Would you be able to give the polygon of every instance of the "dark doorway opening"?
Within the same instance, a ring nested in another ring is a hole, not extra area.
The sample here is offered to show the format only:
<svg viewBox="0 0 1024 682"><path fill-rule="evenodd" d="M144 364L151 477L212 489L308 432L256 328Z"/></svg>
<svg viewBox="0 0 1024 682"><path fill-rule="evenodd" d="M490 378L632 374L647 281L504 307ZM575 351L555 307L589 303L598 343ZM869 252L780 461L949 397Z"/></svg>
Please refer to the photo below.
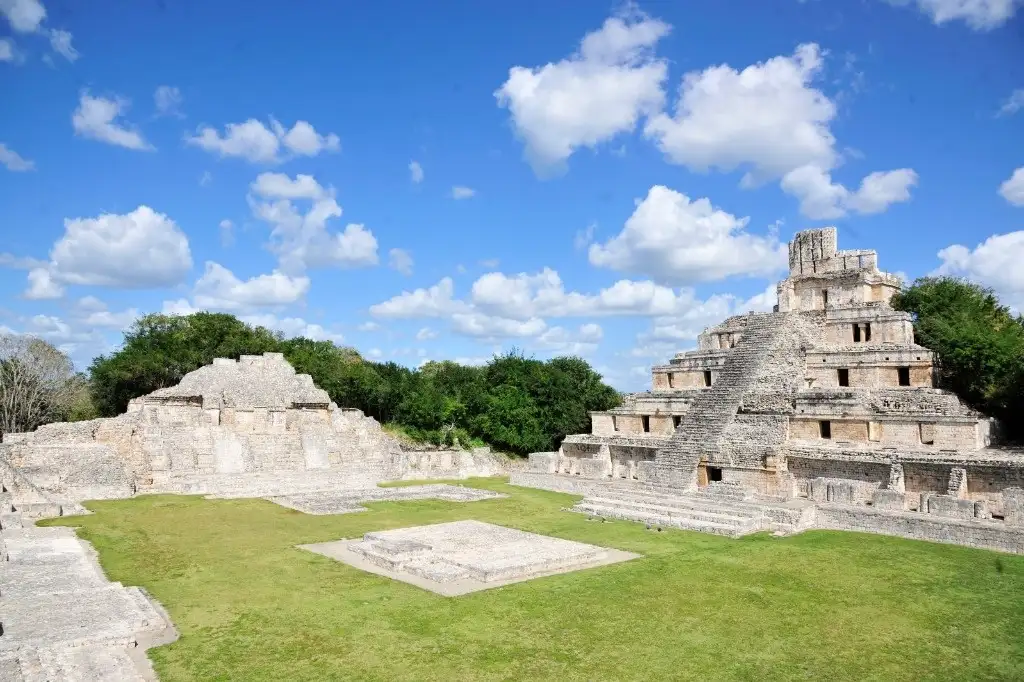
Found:
<svg viewBox="0 0 1024 682"><path fill-rule="evenodd" d="M898 384L901 386L911 386L910 375L910 367L897 367L898 377Z"/></svg>
<svg viewBox="0 0 1024 682"><path fill-rule="evenodd" d="M720 482L723 480L722 475L723 473L721 467L707 467L708 482Z"/></svg>
<svg viewBox="0 0 1024 682"><path fill-rule="evenodd" d="M838 378L838 385L841 387L849 387L849 369L842 368L837 370Z"/></svg>
<svg viewBox="0 0 1024 682"><path fill-rule="evenodd" d="M826 439L831 439L831 422L827 420L819 421L820 433L821 438Z"/></svg>
<svg viewBox="0 0 1024 682"><path fill-rule="evenodd" d="M647 415L642 415L641 418L642 427L642 431L646 433L650 431L650 417Z"/></svg>
<svg viewBox="0 0 1024 682"><path fill-rule="evenodd" d="M709 369L704 372L704 385L709 388L712 384L712 373Z"/></svg>

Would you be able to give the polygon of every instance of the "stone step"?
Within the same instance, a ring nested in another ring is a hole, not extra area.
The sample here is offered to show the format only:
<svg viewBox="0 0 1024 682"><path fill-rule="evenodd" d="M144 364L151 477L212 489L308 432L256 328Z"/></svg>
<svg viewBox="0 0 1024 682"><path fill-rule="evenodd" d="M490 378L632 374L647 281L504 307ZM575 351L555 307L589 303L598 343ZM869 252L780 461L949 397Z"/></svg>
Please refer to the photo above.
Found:
<svg viewBox="0 0 1024 682"><path fill-rule="evenodd" d="M725 499L694 493L602 490L603 491L591 493L586 497L598 497L618 499L630 502L659 504L669 506L688 507L703 510L721 511L740 515L752 513L759 513L759 508L756 504L734 499Z"/></svg>
<svg viewBox="0 0 1024 682"><path fill-rule="evenodd" d="M124 647L93 646L44 648L35 650L33 659L26 657L20 661L22 665L21 678L24 682L98 682L102 681L119 682L141 682L145 680Z"/></svg>
<svg viewBox="0 0 1024 682"><path fill-rule="evenodd" d="M622 503L612 500L586 499L579 504L591 506L619 509L627 511L639 511L662 516L672 519L680 519L688 521L717 523L722 525L739 526L755 521L759 517L751 516L739 516L714 512L674 507L667 507L660 505Z"/></svg>
<svg viewBox="0 0 1024 682"><path fill-rule="evenodd" d="M60 503L46 502L36 502L32 503L18 503L13 506L14 511L21 512L25 517L40 518L58 517L62 515L62 509Z"/></svg>
<svg viewBox="0 0 1024 682"><path fill-rule="evenodd" d="M701 521L677 517L671 517L646 511L580 503L573 510L579 512L604 517L645 523L656 526L695 531L727 536L737 536L757 531L757 527L707 521Z"/></svg>
<svg viewBox="0 0 1024 682"><path fill-rule="evenodd" d="M725 508L716 504L699 501L666 500L654 501L625 499L616 497L594 496L588 496L581 502L585 503L628 508L636 508L669 515L687 516L712 521L721 519L725 522L734 520L740 522L761 518L760 510L753 508Z"/></svg>
<svg viewBox="0 0 1024 682"><path fill-rule="evenodd" d="M23 518L21 512L16 512L12 511L0 513L0 530L4 530L23 527Z"/></svg>

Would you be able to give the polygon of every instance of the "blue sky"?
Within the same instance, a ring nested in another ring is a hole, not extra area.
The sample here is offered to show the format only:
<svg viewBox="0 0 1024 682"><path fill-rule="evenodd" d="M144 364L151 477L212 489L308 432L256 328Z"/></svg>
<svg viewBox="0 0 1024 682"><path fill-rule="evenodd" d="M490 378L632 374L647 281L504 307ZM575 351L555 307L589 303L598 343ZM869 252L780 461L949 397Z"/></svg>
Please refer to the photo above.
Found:
<svg viewBox="0 0 1024 682"><path fill-rule="evenodd" d="M644 389L650 367L693 345L698 331L737 311L771 309L787 242L801 228L837 225L842 248L876 248L883 268L915 278L935 271L962 275L994 287L1009 305L1024 306L1024 21L1016 0L869 0L611 4L572 2L186 3L156 2L0 0L0 330L37 334L67 349L80 368L119 344L122 330L140 313L223 310L282 331L350 344L368 357L417 365L432 358L479 362L514 345L537 357L581 353L621 390Z"/></svg>

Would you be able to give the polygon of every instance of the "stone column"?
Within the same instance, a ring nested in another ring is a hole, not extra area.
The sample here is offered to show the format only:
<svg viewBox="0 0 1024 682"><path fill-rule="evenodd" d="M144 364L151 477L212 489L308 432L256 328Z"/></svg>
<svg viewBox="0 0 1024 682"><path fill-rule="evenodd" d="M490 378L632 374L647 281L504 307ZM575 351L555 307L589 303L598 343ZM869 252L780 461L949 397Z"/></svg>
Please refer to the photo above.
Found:
<svg viewBox="0 0 1024 682"><path fill-rule="evenodd" d="M605 477L614 476L614 466L609 447L607 444L601 444L596 459L604 464L601 468L601 475Z"/></svg>
<svg viewBox="0 0 1024 682"><path fill-rule="evenodd" d="M905 482L904 469L901 463L893 462L890 466L888 489L901 493L905 493Z"/></svg>
<svg viewBox="0 0 1024 682"><path fill-rule="evenodd" d="M968 490L967 485L967 473L965 468L959 467L955 467L951 469L948 487L947 494L958 499L966 499Z"/></svg>

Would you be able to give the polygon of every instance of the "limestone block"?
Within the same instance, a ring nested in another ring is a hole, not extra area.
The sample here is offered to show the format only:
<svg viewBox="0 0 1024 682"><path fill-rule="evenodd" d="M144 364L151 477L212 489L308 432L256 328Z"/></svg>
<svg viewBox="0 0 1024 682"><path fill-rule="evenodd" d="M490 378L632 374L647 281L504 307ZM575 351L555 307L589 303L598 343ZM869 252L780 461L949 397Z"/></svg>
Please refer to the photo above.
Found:
<svg viewBox="0 0 1024 682"><path fill-rule="evenodd" d="M927 513L952 518L964 520L975 519L975 502L971 500L964 500L948 495L933 495L928 498L927 505Z"/></svg>
<svg viewBox="0 0 1024 682"><path fill-rule="evenodd" d="M596 479L609 477L611 474L611 466L610 461L589 459L583 459L578 462L577 474L582 477Z"/></svg>
<svg viewBox="0 0 1024 682"><path fill-rule="evenodd" d="M882 489L875 492L872 498L872 507L879 510L896 511L904 511L906 507L906 495L902 492L895 490Z"/></svg>
<svg viewBox="0 0 1024 682"><path fill-rule="evenodd" d="M1024 526L1024 489L1020 488L1012 487L1003 490L1002 494L1004 522L1008 525L1015 526Z"/></svg>
<svg viewBox="0 0 1024 682"><path fill-rule="evenodd" d="M962 499L967 498L967 472L965 468L959 467L953 467L950 472L947 494L954 497Z"/></svg>

